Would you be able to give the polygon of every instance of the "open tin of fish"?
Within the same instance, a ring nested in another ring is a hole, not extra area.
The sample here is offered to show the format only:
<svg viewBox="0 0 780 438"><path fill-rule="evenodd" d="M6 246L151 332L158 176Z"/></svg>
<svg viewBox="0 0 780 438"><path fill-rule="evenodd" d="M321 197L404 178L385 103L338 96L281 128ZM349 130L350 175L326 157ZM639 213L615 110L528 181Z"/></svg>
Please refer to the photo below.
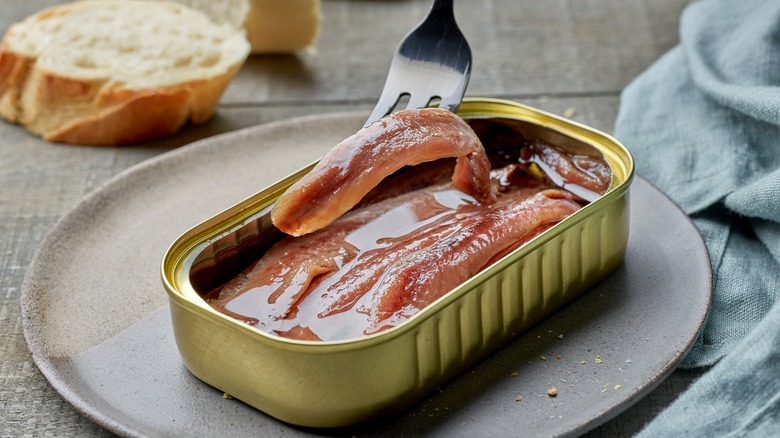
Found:
<svg viewBox="0 0 780 438"><path fill-rule="evenodd" d="M162 262L162 280L169 296L175 339L184 364L199 379L282 421L308 427L338 427L356 424L404 409L549 314L610 273L623 260L629 233L628 190L634 174L633 160L627 149L611 136L551 114L513 102L491 99L466 99L457 114L472 124L507 126L520 137L537 138L572 151L597 150L612 170L612 181L606 193L478 273L400 325L372 335L338 341L299 341L271 335L214 310L202 297L205 292L243 270L280 239L281 233L271 223L269 212L276 198L314 166L310 165L185 232L169 248Z"/></svg>

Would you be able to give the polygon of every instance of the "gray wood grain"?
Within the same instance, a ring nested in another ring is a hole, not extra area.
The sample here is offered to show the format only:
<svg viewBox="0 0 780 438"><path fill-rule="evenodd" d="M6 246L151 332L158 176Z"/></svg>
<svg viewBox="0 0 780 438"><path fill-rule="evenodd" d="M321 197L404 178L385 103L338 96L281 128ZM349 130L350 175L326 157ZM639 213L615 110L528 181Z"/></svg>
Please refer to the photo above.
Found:
<svg viewBox="0 0 780 438"><path fill-rule="evenodd" d="M499 0L462 1L456 2L456 17L472 49L474 68L467 95L489 97L518 97L616 94L663 52L676 42L676 18L686 1L560 0L533 1ZM393 52L403 35L426 14L427 0L384 1L325 0L323 4L324 27L320 37L316 55L257 57L251 58L224 97L224 103L229 105L262 102L300 102L342 101L352 103L373 103L379 96Z"/></svg>
<svg viewBox="0 0 780 438"><path fill-rule="evenodd" d="M303 115L358 110L368 113L380 92L393 51L404 34L427 13L428 0L322 0L323 29L314 54L251 57L226 92L214 118L203 126L189 127L170 138L126 148L83 147L49 144L31 135L21 127L0 121L0 368L0 436L101 436L109 434L71 408L48 384L32 362L22 335L19 295L26 268L41 240L59 217L112 176L144 160L200 139L261 123ZM602 130L612 130L622 88L677 42L678 16L688 0L460 0L456 2L456 16L474 52L474 69L467 95L514 99L562 115ZM673 400L701 372L677 371L661 386L622 415L591 432L590 436L628 436L635 432ZM22 18L55 2L43 0L4 0L0 17L0 33Z"/></svg>

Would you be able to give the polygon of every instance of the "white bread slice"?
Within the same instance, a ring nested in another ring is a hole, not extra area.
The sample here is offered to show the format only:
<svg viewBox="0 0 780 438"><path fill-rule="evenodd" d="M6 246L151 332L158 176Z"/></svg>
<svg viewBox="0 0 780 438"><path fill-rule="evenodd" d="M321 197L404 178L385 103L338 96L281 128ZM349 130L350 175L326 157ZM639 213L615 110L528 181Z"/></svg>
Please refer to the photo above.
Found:
<svg viewBox="0 0 780 438"><path fill-rule="evenodd" d="M10 27L0 45L0 117L20 124L49 141L79 144L106 145L131 144L176 132L185 122L201 123L209 119L221 95L248 55L250 48L244 34L227 25L217 25L200 12L176 3L123 0L92 0L71 3L46 9Z"/></svg>
<svg viewBox="0 0 780 438"><path fill-rule="evenodd" d="M215 22L228 24L238 29L245 28L253 53L290 53L302 50L311 50L319 34L320 18L320 0L175 0L191 7L201 10Z"/></svg>

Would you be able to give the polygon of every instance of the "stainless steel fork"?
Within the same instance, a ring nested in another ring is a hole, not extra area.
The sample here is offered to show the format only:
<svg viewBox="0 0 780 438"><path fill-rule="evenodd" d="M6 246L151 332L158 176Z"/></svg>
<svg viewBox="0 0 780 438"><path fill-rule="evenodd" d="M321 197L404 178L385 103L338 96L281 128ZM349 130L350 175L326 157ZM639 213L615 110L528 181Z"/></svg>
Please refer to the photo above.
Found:
<svg viewBox="0 0 780 438"><path fill-rule="evenodd" d="M403 96L410 96L406 108L420 108L428 106L434 99L440 99L439 107L453 112L457 111L466 89L470 76L472 59L469 45L456 23L453 11L453 0L434 0L426 18L404 37L392 60L384 88L377 104L364 126L368 125L393 111Z"/></svg>

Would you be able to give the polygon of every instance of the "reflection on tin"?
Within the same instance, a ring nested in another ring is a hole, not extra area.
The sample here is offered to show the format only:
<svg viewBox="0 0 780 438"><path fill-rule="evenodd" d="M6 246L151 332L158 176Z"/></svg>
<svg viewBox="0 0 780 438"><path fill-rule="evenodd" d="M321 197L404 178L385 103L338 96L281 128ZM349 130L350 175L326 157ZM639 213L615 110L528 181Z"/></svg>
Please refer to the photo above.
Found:
<svg viewBox="0 0 780 438"><path fill-rule="evenodd" d="M477 128L486 144L493 167L491 178L496 197L495 202L481 203L471 196L457 190L447 180L452 161L443 160L403 169L368 194L370 199L321 230L304 236L284 238L244 272L208 293L205 298L215 309L267 332L302 340L342 340L372 334L398 325L494 262L606 192L611 180L610 170L598 153L573 153L538 139L528 140L509 126L478 121Z"/></svg>

